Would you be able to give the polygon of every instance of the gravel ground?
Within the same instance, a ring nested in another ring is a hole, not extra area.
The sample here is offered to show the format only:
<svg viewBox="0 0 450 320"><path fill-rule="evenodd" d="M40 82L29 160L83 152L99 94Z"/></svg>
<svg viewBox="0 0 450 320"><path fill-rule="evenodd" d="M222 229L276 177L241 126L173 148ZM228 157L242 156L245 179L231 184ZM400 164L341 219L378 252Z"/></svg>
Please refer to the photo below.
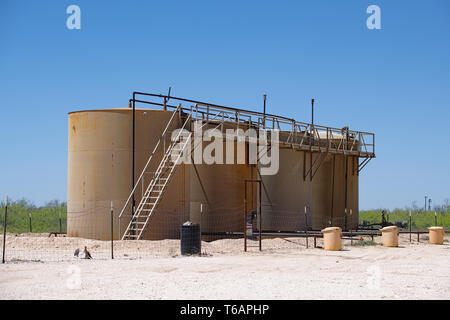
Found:
<svg viewBox="0 0 450 320"><path fill-rule="evenodd" d="M425 235L421 237L421 242L409 242L409 235L401 235L399 248L387 248L380 246L350 246L349 240L344 241L344 250L332 252L312 247L312 239L308 250L305 246L305 239L263 239L263 250L260 254L256 248L249 248L249 252L244 253L242 240L221 240L202 244L203 257L183 257L179 255L179 241L167 240L163 242L142 241L139 245L142 251L148 253L135 259L131 253L137 251L135 242L117 242L116 253L119 259L110 260L106 258L96 259L95 253L108 252L107 242L70 238L53 238L34 236L11 237L10 244L14 243L16 252L27 249L31 257L34 246L44 252L43 246L48 246L47 256L71 253L58 262L41 260L37 262L12 259L0 267L0 299L232 299L450 299L450 245L447 238L445 244L441 246L427 244ZM93 254L94 260L75 259L71 254L73 247L87 245Z"/></svg>

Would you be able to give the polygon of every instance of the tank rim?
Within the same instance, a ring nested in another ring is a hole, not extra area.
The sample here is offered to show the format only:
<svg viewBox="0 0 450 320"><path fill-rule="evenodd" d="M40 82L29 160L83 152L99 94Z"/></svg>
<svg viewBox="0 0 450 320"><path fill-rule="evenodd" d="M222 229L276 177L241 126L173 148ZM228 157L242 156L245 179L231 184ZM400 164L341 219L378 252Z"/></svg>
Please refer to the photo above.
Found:
<svg viewBox="0 0 450 320"><path fill-rule="evenodd" d="M68 112L69 115L77 113L88 112L117 112L132 111L132 108L125 107L127 108L116 108L96 109L90 109L80 110ZM147 111L166 112L173 112L171 111L167 111L156 109L139 108L135 108L135 111Z"/></svg>

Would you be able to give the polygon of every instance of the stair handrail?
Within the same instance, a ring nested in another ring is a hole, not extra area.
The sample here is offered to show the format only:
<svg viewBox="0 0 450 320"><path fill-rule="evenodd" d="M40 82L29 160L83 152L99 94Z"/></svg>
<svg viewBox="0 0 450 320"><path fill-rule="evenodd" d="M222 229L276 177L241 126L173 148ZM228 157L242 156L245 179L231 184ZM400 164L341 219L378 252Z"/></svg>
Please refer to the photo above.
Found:
<svg viewBox="0 0 450 320"><path fill-rule="evenodd" d="M149 184L145 193L152 192L151 191L155 185L161 174L160 168L164 161L167 161L170 156L171 156L171 152L176 143L181 136L183 130L191 118L192 112L190 112L179 131L175 139L171 143L165 152L157 169L152 179ZM128 230L131 226L133 222L130 220L121 239L124 240L125 237ZM136 239L140 239L142 232L145 228L147 226L148 218L147 218L146 222L142 228L142 229ZM175 167L181 156L182 150L177 157L177 160L174 165ZM186 147L188 141L186 141L183 147ZM164 186L170 181L166 181ZM158 176L156 173L159 171ZM174 170L172 168L171 172ZM139 216L139 209L138 214Z"/></svg>
<svg viewBox="0 0 450 320"><path fill-rule="evenodd" d="M177 113L178 112L180 112L181 106L181 102L173 113L166 126L157 143L147 162L138 179L121 211L119 215L119 219L121 218L132 197L135 192L137 187L139 185L141 178L142 180L143 175L151 161L152 158L160 144L160 143L165 136L170 125L174 117Z"/></svg>
<svg viewBox="0 0 450 320"><path fill-rule="evenodd" d="M183 151L186 147L189 142L189 138L188 139L184 142L183 149L178 153L176 161L174 162L174 166L172 167L171 172L172 173L174 169L178 164L178 162L182 155ZM150 214L146 219L144 226L142 228L139 233L137 237L138 241L141 237L143 232L147 226L149 220ZM180 130L174 142L178 141L181 135L182 131L183 130ZM164 186L163 189L169 183L169 179L164 182ZM170 149L173 150L173 148L175 144L172 144ZM185 123L186 124L191 114L189 114L188 118ZM184 129L185 125L182 125L184 126L180 129ZM189 133L189 137L190 137L192 133ZM155 182L156 184L156 180L159 178L155 178ZM132 222L130 220L130 226Z"/></svg>

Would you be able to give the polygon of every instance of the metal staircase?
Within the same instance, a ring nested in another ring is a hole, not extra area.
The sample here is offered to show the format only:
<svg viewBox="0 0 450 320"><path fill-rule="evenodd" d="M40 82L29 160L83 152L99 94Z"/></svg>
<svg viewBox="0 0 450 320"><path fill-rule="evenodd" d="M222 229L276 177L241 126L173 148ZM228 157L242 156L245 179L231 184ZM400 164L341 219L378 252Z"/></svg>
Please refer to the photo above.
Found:
<svg viewBox="0 0 450 320"><path fill-rule="evenodd" d="M143 233L149 222L150 218L155 211L159 204L169 183L181 161L182 156L185 149L190 144L192 132L185 133L187 124L192 120L191 116L193 112L187 114L182 127L178 131L177 135L171 142L167 148L164 145L164 154L160 163L142 197L122 237L122 240L138 240L142 238ZM168 129L174 118L175 114L181 114L180 105L170 119L162 135L142 172L119 217L122 217L124 211L134 194L139 183L143 183L143 177L147 170L152 158L159 146L161 141L165 138Z"/></svg>

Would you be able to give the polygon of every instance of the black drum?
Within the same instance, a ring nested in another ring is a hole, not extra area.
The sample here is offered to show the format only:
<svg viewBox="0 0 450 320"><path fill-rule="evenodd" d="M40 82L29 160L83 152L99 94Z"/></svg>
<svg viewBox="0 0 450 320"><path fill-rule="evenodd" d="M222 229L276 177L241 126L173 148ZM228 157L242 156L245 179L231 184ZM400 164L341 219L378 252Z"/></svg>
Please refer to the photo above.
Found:
<svg viewBox="0 0 450 320"><path fill-rule="evenodd" d="M201 236L200 225L196 224L189 225L181 225L181 255L196 255L201 254Z"/></svg>

